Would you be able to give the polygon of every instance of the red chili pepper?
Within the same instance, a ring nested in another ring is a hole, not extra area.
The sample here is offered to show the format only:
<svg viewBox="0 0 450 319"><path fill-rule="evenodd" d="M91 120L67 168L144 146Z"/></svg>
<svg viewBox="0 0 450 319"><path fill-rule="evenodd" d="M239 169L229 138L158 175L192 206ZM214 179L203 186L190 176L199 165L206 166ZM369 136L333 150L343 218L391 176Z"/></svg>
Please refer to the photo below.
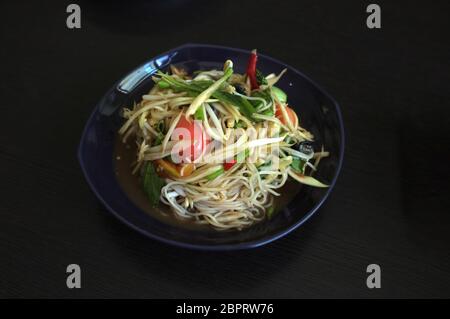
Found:
<svg viewBox="0 0 450 319"><path fill-rule="evenodd" d="M259 86L257 82L256 73L257 54L256 49L254 50L252 50L248 63L247 70L246 72L248 77L250 80L251 88L252 90L255 89L259 88Z"/></svg>
<svg viewBox="0 0 450 319"><path fill-rule="evenodd" d="M230 160L224 163L223 166L225 171L226 171L232 168L236 163L237 162L236 159L231 159L233 160Z"/></svg>

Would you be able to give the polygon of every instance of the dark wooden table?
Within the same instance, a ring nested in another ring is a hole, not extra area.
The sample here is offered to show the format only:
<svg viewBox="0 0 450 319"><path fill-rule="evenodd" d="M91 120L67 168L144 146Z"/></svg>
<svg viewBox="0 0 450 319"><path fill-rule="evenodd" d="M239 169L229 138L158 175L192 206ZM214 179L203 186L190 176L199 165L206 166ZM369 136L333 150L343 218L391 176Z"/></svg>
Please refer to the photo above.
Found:
<svg viewBox="0 0 450 319"><path fill-rule="evenodd" d="M66 26L66 6L73 1L34 2L10 1L1 3L0 93L1 113L0 138L0 297L236 297L450 297L449 124L449 2L439 1L414 3L410 2L377 1L382 10L382 29L373 30L366 28L366 1L239 1L128 1L80 1L83 28L70 31ZM285 238L259 249L228 253L209 253L184 250L164 245L137 234L112 217L97 201L84 179L76 159L76 148L85 122L102 94L119 78L150 57L186 42L210 43L259 50L298 68L324 86L342 106L347 142L343 170L334 191L320 211L305 225ZM82 289L66 288L66 266L72 263L80 264L82 272ZM369 290L366 286L366 266L373 263L380 265L382 288Z"/></svg>

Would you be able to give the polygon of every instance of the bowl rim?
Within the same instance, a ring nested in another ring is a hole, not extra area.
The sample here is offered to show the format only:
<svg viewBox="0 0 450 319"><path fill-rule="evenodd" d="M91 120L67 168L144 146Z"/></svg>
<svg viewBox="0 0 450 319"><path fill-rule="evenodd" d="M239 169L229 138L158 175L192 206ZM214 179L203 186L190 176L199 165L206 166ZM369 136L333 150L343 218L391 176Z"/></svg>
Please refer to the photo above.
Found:
<svg viewBox="0 0 450 319"><path fill-rule="evenodd" d="M335 174L326 192L314 207L298 221L286 228L268 236L261 238L240 243L226 244L193 244L180 241L157 235L145 230L130 222L113 208L109 204L107 200L98 191L86 169L82 156L88 128L93 120L94 116L98 114L99 108L99 104L97 104L91 113L84 127L77 152L77 158L84 176L88 184L95 195L106 208L109 212L126 225L139 233L148 237L164 243L179 247L197 250L210 251L224 251L239 250L255 248L268 244L281 238L287 235L299 227L308 220L315 214L329 196L336 183L342 167L343 163L345 144L345 138L343 121L340 106L332 96L313 80L295 68L279 60L266 55L258 53L259 56L285 67L311 83L317 90L331 101L336 109L341 137L339 160ZM199 47L217 49L229 50L237 52L251 54L250 50L218 45L194 43L187 43L171 49L147 60L141 66L160 57L172 52L192 47Z"/></svg>

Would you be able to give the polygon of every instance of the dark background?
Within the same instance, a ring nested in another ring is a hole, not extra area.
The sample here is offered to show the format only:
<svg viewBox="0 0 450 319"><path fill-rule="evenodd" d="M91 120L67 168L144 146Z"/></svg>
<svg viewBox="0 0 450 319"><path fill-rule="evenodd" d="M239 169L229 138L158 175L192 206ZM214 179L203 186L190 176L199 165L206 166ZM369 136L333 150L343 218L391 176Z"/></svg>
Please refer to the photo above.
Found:
<svg viewBox="0 0 450 319"><path fill-rule="evenodd" d="M66 1L1 1L0 90L0 297L288 297L450 297L449 134L449 1L376 1L382 8L382 29L372 31L365 26L367 1L98 1L78 0L82 13L82 29L66 29ZM346 129L346 150L343 169L333 192L326 203L306 225L279 241L254 250L225 253L196 252L167 246L141 236L120 223L99 204L84 179L76 159L76 148L85 122L101 96L116 80L151 57L186 42L219 44L248 49L256 48L299 69L325 87L341 105ZM66 286L66 265L78 263L82 270L82 289L69 290ZM371 290L366 287L366 266L372 263L380 264L382 271L382 288Z"/></svg>

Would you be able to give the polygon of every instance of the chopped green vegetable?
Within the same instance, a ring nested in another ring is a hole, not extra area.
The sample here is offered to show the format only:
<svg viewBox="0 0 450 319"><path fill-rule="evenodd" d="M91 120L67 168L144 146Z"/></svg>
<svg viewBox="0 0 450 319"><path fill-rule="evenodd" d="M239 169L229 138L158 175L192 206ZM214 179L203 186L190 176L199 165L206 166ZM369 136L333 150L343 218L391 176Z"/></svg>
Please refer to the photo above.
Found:
<svg viewBox="0 0 450 319"><path fill-rule="evenodd" d="M164 134L160 132L155 138L152 143L152 146L156 146L162 144L162 140L163 141L165 136L164 135Z"/></svg>
<svg viewBox="0 0 450 319"><path fill-rule="evenodd" d="M278 88L279 87L272 86L272 92L277 98L280 102L285 103L287 102L287 96L285 92Z"/></svg>
<svg viewBox="0 0 450 319"><path fill-rule="evenodd" d="M272 167L272 162L271 160L267 160L269 161L265 162L262 164L258 166L257 167L259 171L266 170L270 170Z"/></svg>
<svg viewBox="0 0 450 319"><path fill-rule="evenodd" d="M236 123L235 121L234 128L245 128L247 127L246 123L245 123L242 121L237 121Z"/></svg>
<svg viewBox="0 0 450 319"><path fill-rule="evenodd" d="M225 92L220 91L216 91L213 95L213 97L214 97L225 103L231 104L237 107L242 114L248 118L254 120L253 117L253 113L257 113L253 105L246 99L240 96Z"/></svg>
<svg viewBox="0 0 450 319"><path fill-rule="evenodd" d="M303 160L297 157L293 157L292 161L291 166L293 170L302 174L304 173L305 163L307 163Z"/></svg>
<svg viewBox="0 0 450 319"><path fill-rule="evenodd" d="M219 176L225 172L223 171L225 171L223 166L221 167L216 171L205 177L209 181L213 180Z"/></svg>
<svg viewBox="0 0 450 319"><path fill-rule="evenodd" d="M157 73L161 78L158 83L162 81L166 82L171 85L170 86L172 89L177 90L189 91L192 90L192 86L188 83L171 75L158 71Z"/></svg>
<svg viewBox="0 0 450 319"><path fill-rule="evenodd" d="M198 108L194 115L194 117L196 120L200 120L203 121L205 117L204 108L203 104L202 106Z"/></svg>
<svg viewBox="0 0 450 319"><path fill-rule="evenodd" d="M274 211L275 211L274 206L269 206L271 207L268 207L266 211L267 217L269 220L273 217Z"/></svg>
<svg viewBox="0 0 450 319"><path fill-rule="evenodd" d="M164 139L165 135L164 134L164 130L165 124L164 126L164 121L160 121L155 125L155 129L158 133L158 134L155 138L152 143L152 146L156 146L161 144Z"/></svg>
<svg viewBox="0 0 450 319"><path fill-rule="evenodd" d="M270 89L265 89L267 90L259 91L253 91L251 94L252 97L257 97L265 100L266 104L268 104L273 103L271 94L270 93ZM257 110L263 107L263 102L260 100L252 100L251 102L255 108ZM273 109L274 108L270 107L269 108L260 113L264 115L272 116L273 114Z"/></svg>
<svg viewBox="0 0 450 319"><path fill-rule="evenodd" d="M256 79L258 84L261 85L267 85L268 83L265 77L260 70L256 69Z"/></svg>
<svg viewBox="0 0 450 319"><path fill-rule="evenodd" d="M170 84L168 82L161 80L158 82L158 86L163 89L166 89L170 87Z"/></svg>
<svg viewBox="0 0 450 319"><path fill-rule="evenodd" d="M271 107L265 110L260 114L268 116L272 116L274 115L273 108Z"/></svg>
<svg viewBox="0 0 450 319"><path fill-rule="evenodd" d="M165 185L164 181L158 176L152 163L150 162L146 164L144 172L144 183L143 181L144 190L149 198L150 202L153 206L157 206L159 202L162 187Z"/></svg>
<svg viewBox="0 0 450 319"><path fill-rule="evenodd" d="M158 122L156 126L156 130L161 133L164 133L164 129L165 125L164 124L164 120L163 122L162 120Z"/></svg>
<svg viewBox="0 0 450 319"><path fill-rule="evenodd" d="M248 156L249 156L250 152L250 150L249 149L245 149L245 150L241 152L236 155L236 161L239 163L243 163Z"/></svg>
<svg viewBox="0 0 450 319"><path fill-rule="evenodd" d="M269 89L265 89L267 90L256 90L252 91L251 96L255 97L259 97L265 99L268 103L272 101L271 95ZM257 101L256 101L254 102L261 103Z"/></svg>

